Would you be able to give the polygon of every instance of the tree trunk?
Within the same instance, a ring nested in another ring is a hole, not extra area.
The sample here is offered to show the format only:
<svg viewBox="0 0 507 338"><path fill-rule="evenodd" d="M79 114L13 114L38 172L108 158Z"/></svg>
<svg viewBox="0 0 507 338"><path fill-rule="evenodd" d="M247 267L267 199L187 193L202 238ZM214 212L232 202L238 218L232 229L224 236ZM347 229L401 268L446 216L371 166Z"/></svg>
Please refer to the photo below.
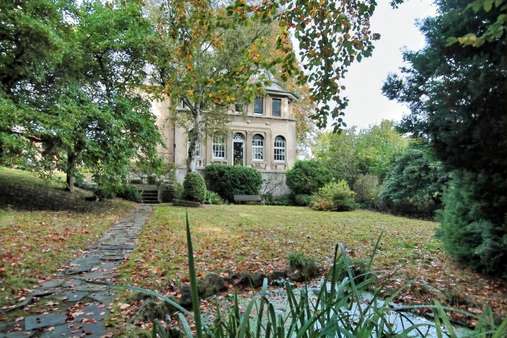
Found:
<svg viewBox="0 0 507 338"><path fill-rule="evenodd" d="M75 174L76 157L75 153L71 152L68 155L67 161L66 174L66 190L70 192L74 192Z"/></svg>
<svg viewBox="0 0 507 338"><path fill-rule="evenodd" d="M200 123L201 115L199 111L194 111L193 116L194 124L192 129L188 133L188 151L186 164L187 166L187 172L191 172L194 168L192 166L194 158L195 149L201 138L200 131Z"/></svg>

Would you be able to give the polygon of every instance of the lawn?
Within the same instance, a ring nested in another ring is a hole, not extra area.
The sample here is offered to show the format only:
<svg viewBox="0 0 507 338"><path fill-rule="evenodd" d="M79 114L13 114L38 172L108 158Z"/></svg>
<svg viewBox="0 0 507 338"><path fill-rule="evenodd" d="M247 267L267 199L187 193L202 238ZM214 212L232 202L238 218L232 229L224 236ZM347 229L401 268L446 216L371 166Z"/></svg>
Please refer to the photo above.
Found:
<svg viewBox="0 0 507 338"><path fill-rule="evenodd" d="M492 305L497 313L507 313L506 287L502 282L490 280L470 271L460 268L447 259L441 250L439 241L434 238L436 222L399 217L365 210L346 212L318 212L307 208L279 206L224 205L189 209L198 272L201 276L208 272L224 273L228 272L255 271L268 272L281 269L286 265L288 253L299 251L315 258L324 266L330 266L335 243L344 243L353 258L364 258L369 256L378 237L383 235L375 261L375 270L379 273L381 283L385 283L391 290L410 285L399 295L399 300L408 303L429 303L438 298L442 302L461 307L470 311L481 312L484 305ZM121 269L121 282L152 288L170 294L175 281L187 281L186 249L184 221L185 209L171 206L159 206L141 234L138 247Z"/></svg>
<svg viewBox="0 0 507 338"><path fill-rule="evenodd" d="M46 279L66 262L102 235L120 216L125 215L132 206L130 202L116 201L101 203L84 201L87 192L79 191L72 194L64 191L62 182L57 180L46 181L24 171L0 168L0 307L14 303L41 279Z"/></svg>

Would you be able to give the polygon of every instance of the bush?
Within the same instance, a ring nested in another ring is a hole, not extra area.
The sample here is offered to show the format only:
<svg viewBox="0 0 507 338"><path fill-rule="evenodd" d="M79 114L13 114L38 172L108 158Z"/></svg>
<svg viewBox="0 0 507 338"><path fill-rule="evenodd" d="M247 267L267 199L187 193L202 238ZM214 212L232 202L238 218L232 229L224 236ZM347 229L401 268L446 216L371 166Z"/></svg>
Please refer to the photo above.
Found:
<svg viewBox="0 0 507 338"><path fill-rule="evenodd" d="M292 199L295 205L300 206L307 206L310 204L312 196L307 194L297 194L292 196Z"/></svg>
<svg viewBox="0 0 507 338"><path fill-rule="evenodd" d="M225 200L230 202L234 202L234 195L258 195L262 184L262 177L260 173L253 168L244 166L230 166L217 164L213 164L206 167L204 174L208 188L208 189L217 193Z"/></svg>
<svg viewBox="0 0 507 338"><path fill-rule="evenodd" d="M332 177L328 169L321 162L313 160L307 160L303 161L297 161L291 169L287 172L286 179L287 186L289 187L294 194L308 194L310 195L316 192L323 186L330 181L331 181Z"/></svg>
<svg viewBox="0 0 507 338"><path fill-rule="evenodd" d="M441 200L448 178L447 172L446 174L441 163L431 158L431 153L426 149L413 147L409 149L396 160L392 169L385 179L379 196L382 207L392 212L418 216L431 217L437 209L441 207Z"/></svg>
<svg viewBox="0 0 507 338"><path fill-rule="evenodd" d="M340 180L342 181L328 183L312 196L310 207L316 210L321 210L344 211L351 210L356 208L355 198L355 194L349 187L345 180Z"/></svg>
<svg viewBox="0 0 507 338"><path fill-rule="evenodd" d="M355 181L353 185L353 190L356 194L356 201L362 206L366 208L376 208L378 205L378 197L380 189L378 176L372 175L359 175Z"/></svg>
<svg viewBox="0 0 507 338"><path fill-rule="evenodd" d="M167 176L162 182L159 187L160 199L161 203L167 203L172 202L176 197L177 199L177 185L176 178L174 174L174 172L170 172Z"/></svg>
<svg viewBox="0 0 507 338"><path fill-rule="evenodd" d="M307 281L317 276L319 272L319 267L316 261L311 257L309 257L300 252L295 252L288 255L289 274L290 278L296 281Z"/></svg>
<svg viewBox="0 0 507 338"><path fill-rule="evenodd" d="M280 195L274 196L270 194L266 194L268 195L263 195L263 200L264 204L268 205L272 205L285 206L291 205L291 199L289 195Z"/></svg>
<svg viewBox="0 0 507 338"><path fill-rule="evenodd" d="M217 193L208 190L206 193L205 199L204 202L205 204L216 205L220 205L224 203L223 199Z"/></svg>
<svg viewBox="0 0 507 338"><path fill-rule="evenodd" d="M489 274L507 278L507 235L505 231L507 227L507 219L499 219L495 222L485 208L487 204L480 200L484 195L480 190L480 185L485 180L478 175L459 173L455 173L443 199L445 208L439 215L440 226L436 234L442 241L445 249L449 254L460 262L464 263L479 271Z"/></svg>
<svg viewBox="0 0 507 338"><path fill-rule="evenodd" d="M121 188L119 188L119 190L116 195L118 197L127 200L135 202L141 202L142 198L140 193L136 187L130 185L126 185Z"/></svg>
<svg viewBox="0 0 507 338"><path fill-rule="evenodd" d="M206 185L204 180L201 175L195 172L189 172L185 177L183 185L183 192L182 199L190 201L201 202L201 203L205 200L206 194Z"/></svg>

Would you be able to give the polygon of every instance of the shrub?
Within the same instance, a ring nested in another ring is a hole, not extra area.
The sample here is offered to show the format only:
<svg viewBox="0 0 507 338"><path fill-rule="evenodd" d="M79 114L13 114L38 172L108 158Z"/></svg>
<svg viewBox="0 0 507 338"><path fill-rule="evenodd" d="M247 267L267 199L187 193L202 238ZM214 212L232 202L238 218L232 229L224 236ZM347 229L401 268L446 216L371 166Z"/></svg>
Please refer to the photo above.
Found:
<svg viewBox="0 0 507 338"><path fill-rule="evenodd" d="M356 208L355 198L355 194L349 187L345 180L340 180L342 181L328 183L320 189L317 193L312 196L310 205L311 209L320 210L347 211Z"/></svg>
<svg viewBox="0 0 507 338"><path fill-rule="evenodd" d="M247 195L258 195L262 184L262 177L260 173L253 168L244 166L230 166L217 164L213 164L206 167L204 174L208 188L208 189L217 193L225 200L230 202L234 202L234 195L238 195L242 194Z"/></svg>
<svg viewBox="0 0 507 338"><path fill-rule="evenodd" d="M319 272L319 267L316 261L311 257L309 257L304 254L300 252L295 252L288 255L289 274L291 278L296 281L307 281L317 276Z"/></svg>
<svg viewBox="0 0 507 338"><path fill-rule="evenodd" d="M291 169L287 172L286 181L287 185L294 194L312 194L318 191L323 186L330 181L331 181L332 177L328 169L321 162L313 160L307 160L303 161L297 161Z"/></svg>
<svg viewBox="0 0 507 338"><path fill-rule="evenodd" d="M439 215L440 225L436 235L442 240L444 248L449 254L460 262L466 264L479 271L489 274L507 278L507 235L505 231L507 224L507 219L492 220L485 207L486 203L480 200L484 195L480 190L479 186L484 179L479 175L459 173L455 173L443 198L445 207Z"/></svg>
<svg viewBox="0 0 507 338"><path fill-rule="evenodd" d="M133 186L129 185L126 185L119 189L119 190L116 195L116 196L121 198L127 200L135 202L141 202L141 195L137 188Z"/></svg>
<svg viewBox="0 0 507 338"><path fill-rule="evenodd" d="M397 159L392 169L385 179L379 196L382 207L392 212L397 213L420 216L431 217L437 209L441 207L441 200L444 189L448 180L448 176L440 162L432 159L429 151L422 148L412 147Z"/></svg>
<svg viewBox="0 0 507 338"><path fill-rule="evenodd" d="M294 194L296 195L292 195L292 199L295 205L300 206L307 206L310 204L312 196L307 194Z"/></svg>
<svg viewBox="0 0 507 338"><path fill-rule="evenodd" d="M263 195L263 198L264 204L269 205L273 205L286 206L291 205L291 199L289 195L280 195L274 196L270 194L266 194L268 195Z"/></svg>
<svg viewBox="0 0 507 338"><path fill-rule="evenodd" d="M160 199L162 203L166 203L171 202L176 198L177 198L177 185L176 178L173 171L167 175L167 176L160 185L159 187Z"/></svg>
<svg viewBox="0 0 507 338"><path fill-rule="evenodd" d="M224 203L223 199L217 193L208 190L206 193L205 199L204 202L205 204L216 205L220 205Z"/></svg>
<svg viewBox="0 0 507 338"><path fill-rule="evenodd" d="M203 202L206 196L206 185L204 180L201 175L195 172L189 172L185 177L183 185L183 193L182 198L185 200L199 202Z"/></svg>
<svg viewBox="0 0 507 338"><path fill-rule="evenodd" d="M359 175L355 181L353 185L353 190L356 194L356 199L363 207L370 208L376 208L378 205L378 197L380 189L378 176L372 175Z"/></svg>

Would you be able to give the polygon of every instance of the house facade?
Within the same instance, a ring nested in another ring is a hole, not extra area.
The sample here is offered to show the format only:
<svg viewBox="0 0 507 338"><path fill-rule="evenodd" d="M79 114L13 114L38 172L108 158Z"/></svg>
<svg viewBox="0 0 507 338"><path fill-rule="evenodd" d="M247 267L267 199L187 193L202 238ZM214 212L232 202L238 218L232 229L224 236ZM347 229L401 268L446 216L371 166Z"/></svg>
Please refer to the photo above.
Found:
<svg viewBox="0 0 507 338"><path fill-rule="evenodd" d="M194 169L200 171L210 164L215 163L230 165L242 165L254 167L262 174L264 183L262 190L266 193L277 195L288 193L288 189L285 183L285 173L296 160L296 123L292 110L293 103L297 98L294 94L288 91L275 81L265 88L265 95L258 97L251 103L247 105L236 105L228 111L229 121L225 133L218 135L206 135L200 144L196 146L195 157L192 165ZM175 166L177 180L181 182L186 174L187 167L188 140L185 130L177 125L169 115L169 103L164 101L152 102L152 111L157 117L157 123L161 131L164 145L159 151L163 158Z"/></svg>

